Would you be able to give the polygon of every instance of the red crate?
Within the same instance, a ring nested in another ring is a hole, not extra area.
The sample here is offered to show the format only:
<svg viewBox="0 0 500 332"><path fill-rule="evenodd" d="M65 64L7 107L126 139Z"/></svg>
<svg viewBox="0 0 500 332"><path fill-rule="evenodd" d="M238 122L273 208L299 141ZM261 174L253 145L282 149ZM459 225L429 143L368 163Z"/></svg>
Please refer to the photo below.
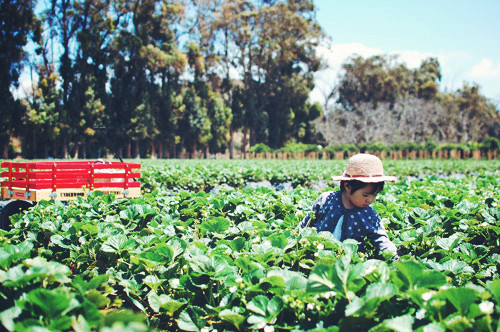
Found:
<svg viewBox="0 0 500 332"><path fill-rule="evenodd" d="M140 171L141 165L137 163L90 161L76 161L70 162L66 161L54 162L3 162L0 166L6 170L0 173L1 178L6 176L7 180L1 182L1 198L14 198L35 201L47 199L70 200L75 199L80 196L86 196L90 191L99 190L106 194L112 193L119 197L136 197L140 195Z"/></svg>

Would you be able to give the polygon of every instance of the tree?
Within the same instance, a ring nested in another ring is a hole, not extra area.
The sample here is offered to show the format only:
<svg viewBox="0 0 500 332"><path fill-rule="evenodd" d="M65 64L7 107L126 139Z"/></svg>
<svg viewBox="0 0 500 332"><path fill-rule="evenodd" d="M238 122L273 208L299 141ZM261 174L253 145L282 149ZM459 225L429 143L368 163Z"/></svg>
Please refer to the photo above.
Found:
<svg viewBox="0 0 500 332"><path fill-rule="evenodd" d="M55 73L42 70L38 85L34 92L31 103L26 99L21 100L25 107L25 112L23 118L24 131L23 152L26 157L37 158L41 157L46 158L49 156L49 148L51 147L53 156L57 155L56 143L61 131L60 117L61 99L61 94L57 86L60 77Z"/></svg>
<svg viewBox="0 0 500 332"><path fill-rule="evenodd" d="M370 57L365 59L358 55L355 55L347 60L342 66L343 74L340 80L338 91L339 95L338 99L338 103L348 110L353 110L362 103L371 103L375 109L378 103L383 102L394 103L402 90L404 91L405 87L401 87L397 85L397 79L390 75L390 65L394 58L380 55Z"/></svg>
<svg viewBox="0 0 500 332"><path fill-rule="evenodd" d="M440 65L436 58L429 58L424 60L423 60L418 70L416 70L416 76L415 83L418 97L423 98L427 100L434 98L437 94L439 90L438 82L439 83L441 79Z"/></svg>
<svg viewBox="0 0 500 332"><path fill-rule="evenodd" d="M500 116L498 111L493 104L480 94L480 87L476 84L472 84L464 83L463 87L458 89L450 99L455 107L453 113L456 119L454 122L457 129L458 142L464 142L473 141L477 142L488 136L496 137L500 137L498 130L500 122Z"/></svg>
<svg viewBox="0 0 500 332"><path fill-rule="evenodd" d="M397 61L398 56L378 55L365 59L358 55L355 55L347 60L342 66L343 71L338 88L338 102L344 109L353 110L362 103L371 103L375 109L379 103L388 102L390 106L394 106L397 100L406 97L413 96L429 100L437 96L441 77L439 61L435 58L424 59L418 69L412 70Z"/></svg>
<svg viewBox="0 0 500 332"><path fill-rule="evenodd" d="M232 119L231 109L225 105L221 97L214 92L210 92L207 107L207 115L211 122L210 133L211 138L208 143L209 148L211 153L223 152L227 150Z"/></svg>
<svg viewBox="0 0 500 332"><path fill-rule="evenodd" d="M194 87L189 87L184 93L181 109L182 117L179 122L178 132L181 138L181 146L186 147L187 151L192 154L197 150L197 146L204 133L203 129L206 129L206 125L207 117L206 110L202 107L200 98L196 94Z"/></svg>
<svg viewBox="0 0 500 332"><path fill-rule="evenodd" d="M2 158L8 158L8 150L9 140L17 128L13 125L19 122L19 109L16 110L20 105L16 102L10 90L11 86L17 87L22 64L26 54L23 48L27 43L30 37L35 41L39 40L41 33L41 27L40 22L34 15L34 9L35 3L30 0L5 0L0 3L0 98L2 101L0 105L0 147L2 147Z"/></svg>
<svg viewBox="0 0 500 332"><path fill-rule="evenodd" d="M232 89L231 112L232 119L230 127L230 144L229 148L230 158L233 159L233 137L235 132L240 129L244 127L245 119L245 100L244 91L242 87L236 84ZM243 152L245 152L246 144L246 135L244 135L243 148Z"/></svg>

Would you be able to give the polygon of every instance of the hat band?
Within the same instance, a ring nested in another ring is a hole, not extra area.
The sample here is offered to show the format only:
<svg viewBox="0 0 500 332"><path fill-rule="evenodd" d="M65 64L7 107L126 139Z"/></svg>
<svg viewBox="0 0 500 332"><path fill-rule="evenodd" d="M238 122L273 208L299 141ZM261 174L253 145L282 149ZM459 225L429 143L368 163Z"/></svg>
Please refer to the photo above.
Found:
<svg viewBox="0 0 500 332"><path fill-rule="evenodd" d="M363 177L384 177L384 175L383 174L379 175L381 174L371 175L353 175L346 173L343 174L345 175L343 176L352 178Z"/></svg>

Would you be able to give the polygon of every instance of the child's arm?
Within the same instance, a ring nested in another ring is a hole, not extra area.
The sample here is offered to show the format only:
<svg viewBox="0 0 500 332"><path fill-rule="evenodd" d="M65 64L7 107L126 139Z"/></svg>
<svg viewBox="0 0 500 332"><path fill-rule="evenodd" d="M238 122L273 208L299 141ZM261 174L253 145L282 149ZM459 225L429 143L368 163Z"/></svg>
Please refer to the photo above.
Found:
<svg viewBox="0 0 500 332"><path fill-rule="evenodd" d="M330 194L330 192L325 192L318 197L313 204L311 210L298 225L302 228L307 227L316 227L319 218L319 212L321 208L326 202Z"/></svg>
<svg viewBox="0 0 500 332"><path fill-rule="evenodd" d="M372 243L376 249L377 249L381 252L388 251L394 254L394 258L398 258L398 251L394 243L390 240L378 214L375 212L373 217L374 221L371 227L369 227L368 238Z"/></svg>

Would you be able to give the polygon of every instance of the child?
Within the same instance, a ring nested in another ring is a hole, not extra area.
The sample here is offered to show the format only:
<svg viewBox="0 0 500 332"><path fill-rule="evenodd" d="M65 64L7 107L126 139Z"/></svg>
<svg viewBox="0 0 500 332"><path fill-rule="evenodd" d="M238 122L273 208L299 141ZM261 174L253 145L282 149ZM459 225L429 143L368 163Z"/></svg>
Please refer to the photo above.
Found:
<svg viewBox="0 0 500 332"><path fill-rule="evenodd" d="M396 246L389 239L378 214L370 205L375 199L377 194L383 190L384 181L396 182L396 178L391 176L384 176L383 164L378 157L368 154L357 154L350 158L343 175L331 177L336 181L340 181L340 190L327 192L320 195L313 204L312 210L300 223L301 228L309 226L316 227L318 231L329 231L333 233L334 237L340 241L349 238L354 239L362 243L363 238L367 237L379 251L388 251L394 254L394 258L398 258ZM311 213L314 212L313 219Z"/></svg>

